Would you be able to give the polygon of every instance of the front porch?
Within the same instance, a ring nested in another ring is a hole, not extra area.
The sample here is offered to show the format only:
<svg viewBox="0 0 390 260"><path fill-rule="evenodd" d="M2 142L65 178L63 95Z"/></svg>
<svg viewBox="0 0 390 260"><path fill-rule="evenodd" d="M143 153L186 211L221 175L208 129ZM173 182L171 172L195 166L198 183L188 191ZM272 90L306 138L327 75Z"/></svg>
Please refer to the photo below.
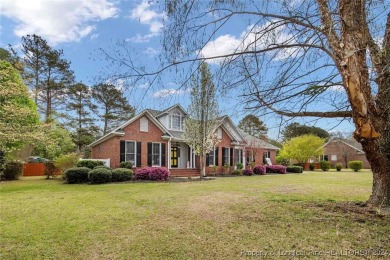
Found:
<svg viewBox="0 0 390 260"><path fill-rule="evenodd" d="M170 172L170 176L175 177L191 177L200 176L200 171L196 167L196 158L193 149L183 142L170 140L168 143L168 168Z"/></svg>

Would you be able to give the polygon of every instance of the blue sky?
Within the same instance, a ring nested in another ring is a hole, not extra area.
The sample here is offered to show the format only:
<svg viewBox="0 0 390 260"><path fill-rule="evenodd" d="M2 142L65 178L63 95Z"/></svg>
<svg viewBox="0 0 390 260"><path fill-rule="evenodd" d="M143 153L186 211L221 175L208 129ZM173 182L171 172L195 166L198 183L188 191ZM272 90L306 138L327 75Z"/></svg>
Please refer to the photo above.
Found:
<svg viewBox="0 0 390 260"><path fill-rule="evenodd" d="M99 49L112 50L117 42L125 41L137 52L139 57L147 68L155 68L157 55L161 52L161 32L165 15L160 7L147 1L115 0L91 0L87 1L71 0L1 0L0 7L1 12L0 23L0 46L4 48L9 44L19 47L21 37L27 34L36 34L47 40L51 46L64 50L65 58L72 62L71 68L75 71L76 81L81 81L88 85L94 84L97 76L105 74L108 63L102 59ZM161 84L150 88L141 82L126 88L126 83L122 81L113 82L119 87L123 87L129 100L139 111L145 108L163 109L175 103L180 103L187 108L189 101L189 92L179 88L174 75L166 75ZM204 53L224 53L232 47L246 29L246 25L236 22L226 31L222 31L215 41L217 48L210 46L204 50ZM220 106L223 113L230 115L236 124L246 113L233 94L221 97ZM353 125L345 121L338 126L339 121L322 119L318 121L312 121L308 119L301 119L300 123L315 124L328 130L352 131ZM261 116L260 117L270 129L269 136L273 138L278 138L279 117L273 115Z"/></svg>

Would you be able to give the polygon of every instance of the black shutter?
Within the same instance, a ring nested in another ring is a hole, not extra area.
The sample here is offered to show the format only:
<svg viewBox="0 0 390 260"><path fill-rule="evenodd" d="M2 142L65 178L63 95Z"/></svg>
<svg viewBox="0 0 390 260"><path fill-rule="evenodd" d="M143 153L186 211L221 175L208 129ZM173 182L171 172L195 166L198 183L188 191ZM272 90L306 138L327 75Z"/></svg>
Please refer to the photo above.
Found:
<svg viewBox="0 0 390 260"><path fill-rule="evenodd" d="M222 166L223 166L227 163L226 158L226 156L227 148L223 147L222 148Z"/></svg>
<svg viewBox="0 0 390 260"><path fill-rule="evenodd" d="M120 143L120 162L126 161L125 160L125 148L126 142L123 140L121 140Z"/></svg>
<svg viewBox="0 0 390 260"><path fill-rule="evenodd" d="M161 166L166 166L166 153L165 148L166 150L166 145L165 143L161 143Z"/></svg>
<svg viewBox="0 0 390 260"><path fill-rule="evenodd" d="M137 143L137 152L136 163L136 167L141 167L141 142L137 142L136 145Z"/></svg>
<svg viewBox="0 0 390 260"><path fill-rule="evenodd" d="M148 145L148 150L147 152L148 156L148 160L147 162L148 166L152 166L152 143L150 142L148 142L147 147Z"/></svg>
<svg viewBox="0 0 390 260"><path fill-rule="evenodd" d="M233 157L234 159L233 154L233 150L235 149L231 148L230 149L230 166L233 166Z"/></svg>
<svg viewBox="0 0 390 260"><path fill-rule="evenodd" d="M217 147L215 151L215 166L218 166L218 156L219 152L218 154L219 147Z"/></svg>
<svg viewBox="0 0 390 260"><path fill-rule="evenodd" d="M206 156L206 166L209 166L209 153L207 153Z"/></svg>

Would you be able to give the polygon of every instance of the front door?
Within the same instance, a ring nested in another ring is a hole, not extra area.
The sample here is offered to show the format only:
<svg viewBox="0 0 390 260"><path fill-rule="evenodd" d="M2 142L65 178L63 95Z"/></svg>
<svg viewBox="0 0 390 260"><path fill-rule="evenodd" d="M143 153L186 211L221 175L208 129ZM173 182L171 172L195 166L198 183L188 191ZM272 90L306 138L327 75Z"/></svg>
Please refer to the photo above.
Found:
<svg viewBox="0 0 390 260"><path fill-rule="evenodd" d="M173 168L177 168L178 166L178 147L171 147L171 167Z"/></svg>

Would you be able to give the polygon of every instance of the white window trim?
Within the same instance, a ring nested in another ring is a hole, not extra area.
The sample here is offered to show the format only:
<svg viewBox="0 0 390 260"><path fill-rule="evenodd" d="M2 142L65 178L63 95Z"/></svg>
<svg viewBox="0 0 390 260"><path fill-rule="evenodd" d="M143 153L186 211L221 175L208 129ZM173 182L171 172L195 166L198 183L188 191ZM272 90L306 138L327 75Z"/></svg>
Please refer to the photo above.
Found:
<svg viewBox="0 0 390 260"><path fill-rule="evenodd" d="M161 160L162 150L161 152L162 147L161 143L157 142L152 142L152 167L161 167ZM154 149L153 148L154 144L158 144L159 146L159 164L153 164Z"/></svg>
<svg viewBox="0 0 390 260"><path fill-rule="evenodd" d="M337 155L332 154L330 157L330 161L337 161L338 157L337 159Z"/></svg>
<svg viewBox="0 0 390 260"><path fill-rule="evenodd" d="M236 157L237 159L235 151L234 152L234 164L243 163L243 149L239 148L234 148L234 150L239 150L238 151L238 162L236 162Z"/></svg>
<svg viewBox="0 0 390 260"><path fill-rule="evenodd" d="M169 114L169 130L182 131L184 131L184 117L181 113L177 111L173 111L173 112ZM173 116L179 117L179 125L180 123L179 129L175 128L173 128Z"/></svg>
<svg viewBox="0 0 390 260"><path fill-rule="evenodd" d="M129 154L131 154L127 152L127 143L129 142L133 142L134 144L134 160L133 165L136 166L137 164L137 141L131 140L126 140L125 147L125 161L129 161L127 159L127 155Z"/></svg>

